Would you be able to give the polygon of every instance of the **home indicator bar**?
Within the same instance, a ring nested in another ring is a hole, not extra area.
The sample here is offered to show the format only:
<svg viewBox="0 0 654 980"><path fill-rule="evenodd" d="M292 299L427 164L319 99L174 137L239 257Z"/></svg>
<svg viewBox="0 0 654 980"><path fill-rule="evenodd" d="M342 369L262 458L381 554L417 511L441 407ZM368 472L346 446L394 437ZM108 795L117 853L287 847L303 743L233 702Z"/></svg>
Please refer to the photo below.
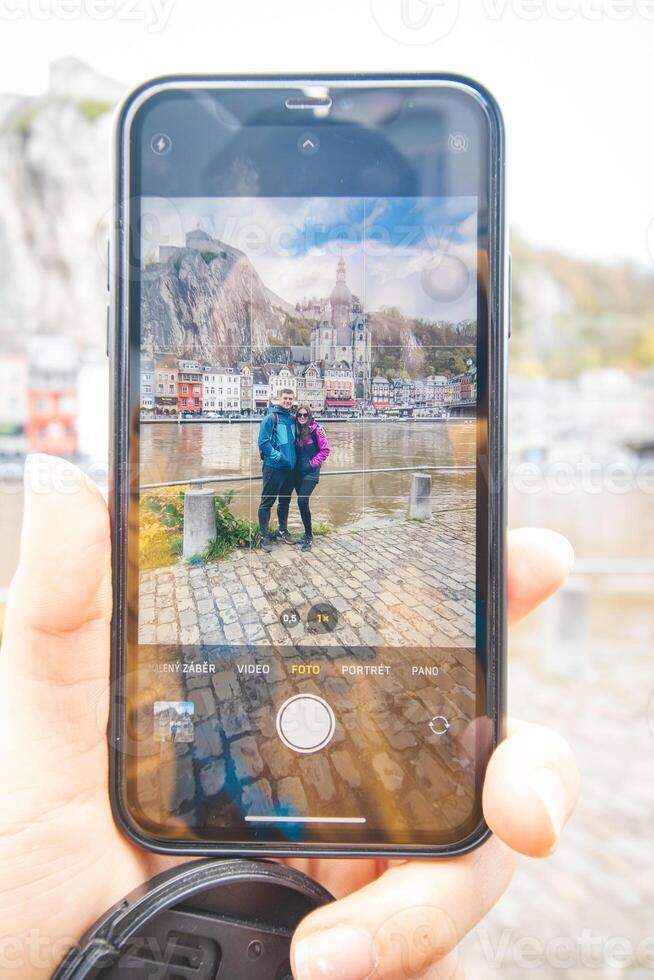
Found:
<svg viewBox="0 0 654 980"><path fill-rule="evenodd" d="M360 817L348 817L292 816L269 816L249 815L245 817L246 822L273 823L322 823L345 824L362 824L366 823L366 818Z"/></svg>

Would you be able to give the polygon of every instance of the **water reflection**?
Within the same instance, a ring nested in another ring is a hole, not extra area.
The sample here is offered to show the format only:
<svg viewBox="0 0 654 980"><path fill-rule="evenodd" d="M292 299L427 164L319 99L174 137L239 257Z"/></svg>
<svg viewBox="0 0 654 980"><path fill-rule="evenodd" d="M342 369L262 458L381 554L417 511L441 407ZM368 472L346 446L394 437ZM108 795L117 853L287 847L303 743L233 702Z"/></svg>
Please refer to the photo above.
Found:
<svg viewBox="0 0 654 980"><path fill-rule="evenodd" d="M312 502L313 515L341 528L366 518L379 518L406 513L410 472L393 472L393 468L419 466L472 466L475 458L475 428L473 423L465 421L429 423L413 422L366 422L325 424L331 452ZM144 484L219 475L260 475L261 465L257 443L259 425L246 423L220 424L210 423L150 424L142 426L141 457L141 479ZM455 509L462 489L474 487L474 473L469 472L432 474L434 510ZM250 484L229 483L221 486L237 490L232 510L240 516L252 516L258 507L260 483ZM330 476L336 470L357 471L348 475ZM371 472L385 469L391 472Z"/></svg>

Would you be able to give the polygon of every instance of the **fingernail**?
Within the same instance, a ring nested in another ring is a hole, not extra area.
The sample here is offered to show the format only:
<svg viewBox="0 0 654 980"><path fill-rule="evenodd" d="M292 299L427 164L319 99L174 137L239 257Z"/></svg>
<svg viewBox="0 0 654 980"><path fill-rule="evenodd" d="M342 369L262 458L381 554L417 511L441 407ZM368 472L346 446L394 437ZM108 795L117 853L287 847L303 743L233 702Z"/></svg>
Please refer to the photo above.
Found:
<svg viewBox="0 0 654 980"><path fill-rule="evenodd" d="M361 929L346 927L337 927L313 935L301 940L294 949L293 960L293 975L296 980L353 980L365 980L371 976L376 967L376 959L372 940L369 934Z"/></svg>
<svg viewBox="0 0 654 980"><path fill-rule="evenodd" d="M566 798L564 788L558 773L551 767L541 767L534 770L529 781L530 787L540 800L550 821L553 836L552 851L555 847L566 820L567 816Z"/></svg>

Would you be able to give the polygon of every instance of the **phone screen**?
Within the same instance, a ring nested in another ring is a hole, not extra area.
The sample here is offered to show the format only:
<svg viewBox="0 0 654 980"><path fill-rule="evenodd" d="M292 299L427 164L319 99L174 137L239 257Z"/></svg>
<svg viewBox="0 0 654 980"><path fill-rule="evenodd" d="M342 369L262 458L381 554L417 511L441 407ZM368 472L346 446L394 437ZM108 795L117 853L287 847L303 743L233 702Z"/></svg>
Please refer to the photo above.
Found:
<svg viewBox="0 0 654 980"><path fill-rule="evenodd" d="M125 175L127 208L125 353L128 395L124 639L123 805L140 834L155 842L318 847L450 847L473 836L481 823L479 788L496 729L489 702L488 568L488 305L492 131L480 100L455 86L334 85L317 93L324 103L296 110L285 103L305 90L261 85L253 88L165 87L143 101L131 122Z"/></svg>

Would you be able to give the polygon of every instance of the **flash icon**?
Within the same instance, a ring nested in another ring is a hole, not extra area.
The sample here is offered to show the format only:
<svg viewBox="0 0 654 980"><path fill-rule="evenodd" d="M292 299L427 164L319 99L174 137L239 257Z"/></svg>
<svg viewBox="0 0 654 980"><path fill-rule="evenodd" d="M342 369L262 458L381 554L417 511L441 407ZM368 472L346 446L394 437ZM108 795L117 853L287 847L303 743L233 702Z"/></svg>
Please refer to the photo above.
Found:
<svg viewBox="0 0 654 980"><path fill-rule="evenodd" d="M157 133L152 138L150 144L151 150L156 154L162 156L167 154L170 150L172 146L172 140L166 133Z"/></svg>

